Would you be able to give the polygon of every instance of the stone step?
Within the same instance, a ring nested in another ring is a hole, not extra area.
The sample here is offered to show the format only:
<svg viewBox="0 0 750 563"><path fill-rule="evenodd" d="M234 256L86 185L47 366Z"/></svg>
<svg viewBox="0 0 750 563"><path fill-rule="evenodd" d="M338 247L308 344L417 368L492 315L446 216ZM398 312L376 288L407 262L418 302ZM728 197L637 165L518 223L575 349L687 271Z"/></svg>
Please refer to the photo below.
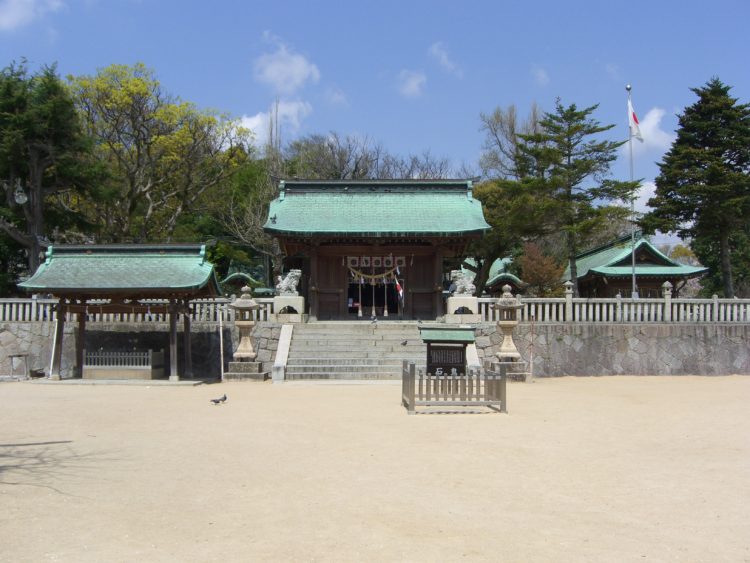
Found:
<svg viewBox="0 0 750 563"><path fill-rule="evenodd" d="M290 363L308 361L316 363L323 363L332 361L341 362L363 362L368 363L387 362L389 363L400 362L404 360L424 363L426 359L426 355L422 354L393 354L389 355L371 354L361 354L357 352L351 352L346 354L343 353L335 356L315 354L297 354L288 358Z"/></svg>
<svg viewBox="0 0 750 563"><path fill-rule="evenodd" d="M355 372L319 373L299 373L288 371L286 374L286 379L291 380L326 380L339 379L343 380L350 379L382 379L397 380L401 378L401 373L390 373L377 371L375 372Z"/></svg>
<svg viewBox="0 0 750 563"><path fill-rule="evenodd" d="M367 365L357 366L346 365L342 366L335 365L323 366L319 365L315 366L302 366L296 365L294 366L288 366L286 373L305 374L316 374L320 376L326 376L341 373L378 373L400 375L402 367L398 366Z"/></svg>

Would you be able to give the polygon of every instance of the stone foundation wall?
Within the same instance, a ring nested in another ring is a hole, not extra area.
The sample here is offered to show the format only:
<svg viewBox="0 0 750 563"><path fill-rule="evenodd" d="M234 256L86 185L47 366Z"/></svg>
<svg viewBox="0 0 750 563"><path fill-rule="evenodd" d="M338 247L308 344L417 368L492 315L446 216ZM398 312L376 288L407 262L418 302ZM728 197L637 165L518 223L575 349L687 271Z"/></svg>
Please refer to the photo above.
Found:
<svg viewBox="0 0 750 563"><path fill-rule="evenodd" d="M92 323L87 326L85 338L85 348L89 350L164 350L166 360L165 373L169 373L169 344L168 323ZM11 354L28 353L29 369L49 372L54 327L54 323L44 322L28 323L0 323L0 376L11 376ZM218 327L215 323L193 323L191 327L193 371L197 379L215 379L220 377L220 341ZM270 373L277 348L281 328L280 324L263 322L254 327L253 339L258 355L257 361L262 362L264 371ZM66 323L63 343L62 372L64 378L72 375L75 362L75 349L77 337L77 322ZM237 347L239 335L233 326L225 326L223 334L225 367L232 358L232 353ZM184 362L182 324L178 323L178 370ZM22 373L22 363L16 359L14 374Z"/></svg>
<svg viewBox="0 0 750 563"><path fill-rule="evenodd" d="M724 324L647 324L641 325L592 323L588 324L535 324L534 329L534 376L597 375L705 375L750 374L750 325ZM481 361L498 351L502 339L493 324L482 324L477 329L477 347ZM523 359L528 361L530 356L531 328L530 324L521 324L514 331L514 340Z"/></svg>
<svg viewBox="0 0 750 563"><path fill-rule="evenodd" d="M11 354L28 354L28 365L30 370L48 373L51 356L52 337L56 326L51 322L36 322L22 323L8 322L0 324L0 376L8 376L12 373L20 375L23 370L23 362L19 359L15 359L15 369L11 372ZM67 375L71 370L75 360L75 338L73 326L66 326L64 330L64 342L62 358L62 368L63 374Z"/></svg>
<svg viewBox="0 0 750 563"><path fill-rule="evenodd" d="M534 376L692 374L699 375L750 374L750 325L726 324L652 324L644 325L591 323L587 324L535 324L534 329ZM27 353L30 369L48 372L54 324L46 322L0 323L0 376L11 375L10 354ZM152 323L130 324L114 323L110 324L92 323L87 329L85 345L89 349L129 350L164 349L168 356L168 325ZM191 326L194 373L196 378L210 379L220 377L219 329L216 324L195 323ZM253 342L264 371L270 373L276 353L282 324L261 321L254 329ZM494 324L480 324L476 330L478 354L482 360L497 352L501 339ZM62 365L63 376L72 375L75 355L76 323L67 323L65 329ZM523 359L528 361L531 341L531 326L523 323L515 329L514 339ZM224 359L227 364L238 341L238 333L232 326L224 326ZM178 330L178 361L183 362L181 323ZM20 361L16 360L14 373L19 374L22 369Z"/></svg>

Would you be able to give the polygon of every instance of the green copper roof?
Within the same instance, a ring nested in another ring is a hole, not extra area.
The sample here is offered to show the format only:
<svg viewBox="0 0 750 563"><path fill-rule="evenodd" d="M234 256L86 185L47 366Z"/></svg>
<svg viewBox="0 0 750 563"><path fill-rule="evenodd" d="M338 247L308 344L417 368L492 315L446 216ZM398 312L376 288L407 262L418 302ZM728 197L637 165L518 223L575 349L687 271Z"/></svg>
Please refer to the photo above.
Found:
<svg viewBox="0 0 750 563"><path fill-rule="evenodd" d="M632 276L631 253L631 236L626 236L605 245L577 255L576 263L578 279L590 274L611 277ZM691 277L704 273L708 268L684 265L666 256L650 243L647 239L638 237L635 244L636 260L635 276L680 277ZM563 275L565 280L570 279L570 269L568 265ZM646 261L641 261L641 256L645 256Z"/></svg>
<svg viewBox="0 0 750 563"><path fill-rule="evenodd" d="M45 261L31 278L18 285L27 291L60 294L78 293L91 295L126 294L154 295L174 292L207 295L216 295L220 293L217 279L212 264L206 260L204 245L86 245L50 246Z"/></svg>
<svg viewBox="0 0 750 563"><path fill-rule="evenodd" d="M512 262L512 257L498 258L492 263L489 270L488 277L485 287L492 287L500 284L511 283L519 287L524 287L526 284L519 278L506 270ZM461 270L472 279L475 279L477 272L476 261L472 258L467 258L463 261Z"/></svg>
<svg viewBox="0 0 750 563"><path fill-rule="evenodd" d="M439 328L425 327L420 329L420 336L424 342L444 342L471 343L475 342L474 328Z"/></svg>
<svg viewBox="0 0 750 563"><path fill-rule="evenodd" d="M366 236L370 237L423 235L442 236L480 234L490 228L484 219L480 202L472 197L471 181L439 180L424 181L406 180L386 180L382 181L289 181L280 183L280 196L271 203L268 220L263 228L268 232L281 235L314 236L324 235L337 236Z"/></svg>

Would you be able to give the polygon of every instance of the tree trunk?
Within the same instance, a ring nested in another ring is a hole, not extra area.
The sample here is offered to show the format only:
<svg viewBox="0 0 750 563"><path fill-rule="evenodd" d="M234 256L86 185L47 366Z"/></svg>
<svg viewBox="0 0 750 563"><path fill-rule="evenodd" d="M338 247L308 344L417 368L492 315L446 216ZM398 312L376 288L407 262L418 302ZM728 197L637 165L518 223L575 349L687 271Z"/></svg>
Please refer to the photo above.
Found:
<svg viewBox="0 0 750 563"><path fill-rule="evenodd" d="M474 281L475 287L475 296L480 297L484 291L487 280L488 281L490 269L497 257L494 255L488 256L482 260L481 266L476 273Z"/></svg>
<svg viewBox="0 0 750 563"><path fill-rule="evenodd" d="M734 292L730 256L729 237L728 233L722 232L720 236L720 249L721 271L722 278L724 289L725 298L734 298Z"/></svg>
<svg viewBox="0 0 750 563"><path fill-rule="evenodd" d="M573 297L579 297L579 293L577 277L576 252L575 235L571 232L567 232L566 244L568 252L568 256L570 273L570 280L573 284Z"/></svg>

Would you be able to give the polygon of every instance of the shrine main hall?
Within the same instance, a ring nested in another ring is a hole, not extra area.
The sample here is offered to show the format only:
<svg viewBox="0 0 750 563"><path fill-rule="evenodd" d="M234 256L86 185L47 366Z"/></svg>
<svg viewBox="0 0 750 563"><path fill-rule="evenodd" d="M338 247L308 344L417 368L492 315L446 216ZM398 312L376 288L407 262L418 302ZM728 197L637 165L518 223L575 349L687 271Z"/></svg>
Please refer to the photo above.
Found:
<svg viewBox="0 0 750 563"><path fill-rule="evenodd" d="M280 182L278 197L271 202L265 231L277 238L285 256L284 270L299 269L302 273L298 290L305 299L305 313L318 320L367 318L434 319L444 313L443 293L445 260L463 258L469 243L490 229L484 218L480 201L473 198L471 180L287 180Z"/></svg>

